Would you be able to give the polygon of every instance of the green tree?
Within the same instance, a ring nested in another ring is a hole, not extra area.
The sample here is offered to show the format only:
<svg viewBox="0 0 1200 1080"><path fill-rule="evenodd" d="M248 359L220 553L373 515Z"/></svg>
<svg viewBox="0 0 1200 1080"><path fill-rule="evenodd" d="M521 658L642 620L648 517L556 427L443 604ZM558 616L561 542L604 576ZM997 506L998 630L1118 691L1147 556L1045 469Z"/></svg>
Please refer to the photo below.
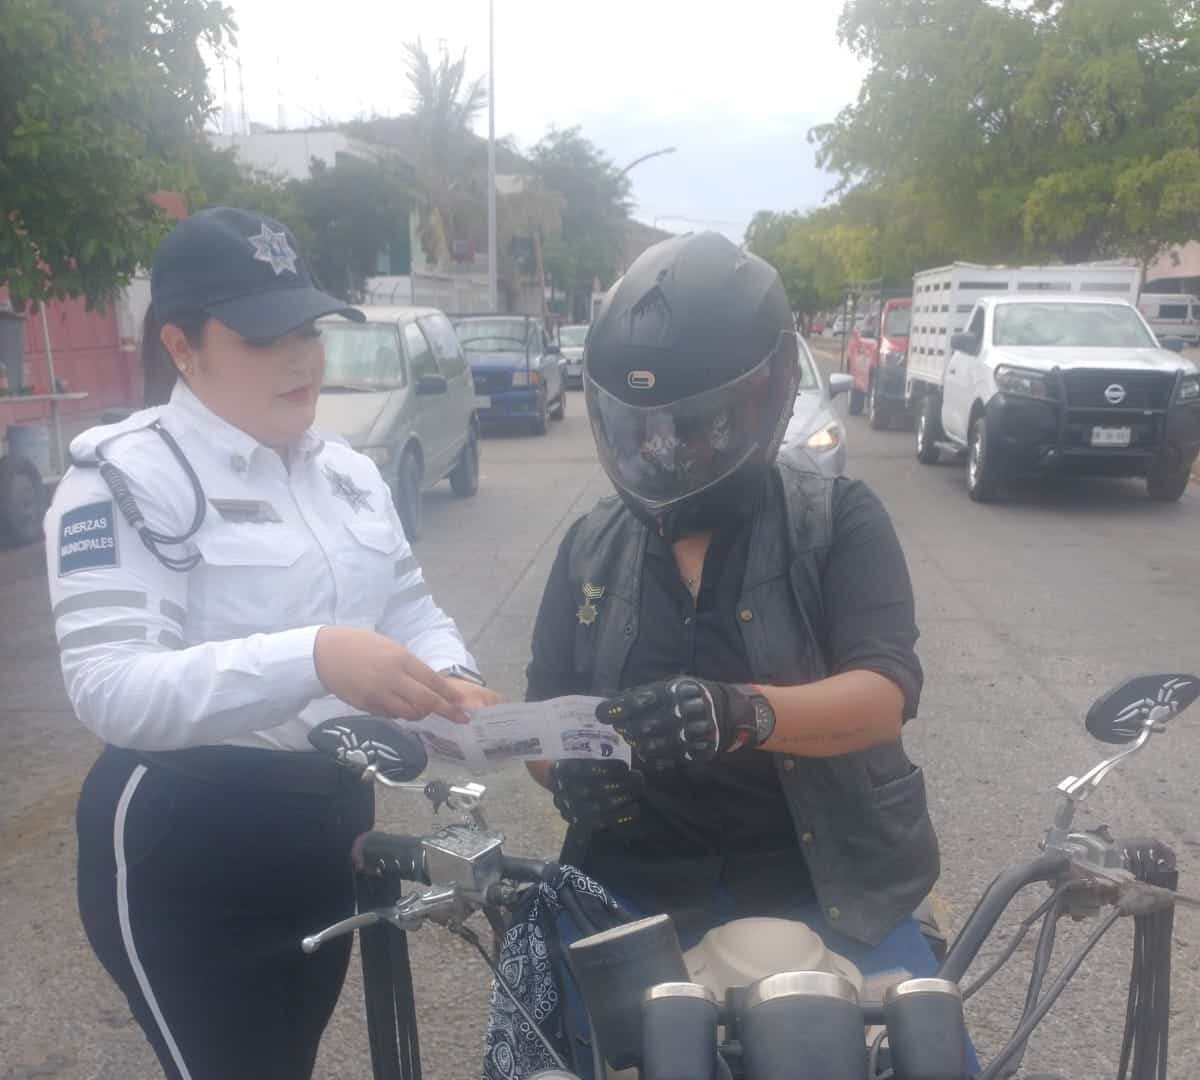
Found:
<svg viewBox="0 0 1200 1080"><path fill-rule="evenodd" d="M878 261L890 270L921 259L959 258L983 261L1053 258L1075 261L1134 253L1145 260L1148 247L1200 237L1189 211L1188 154L1200 145L1200 2L1186 0L847 0L840 25L841 40L869 65L858 99L831 123L813 130L819 161L838 176L838 191L849 218L879 230ZM1152 216L1136 191L1156 201Z"/></svg>
<svg viewBox="0 0 1200 1080"><path fill-rule="evenodd" d="M629 212L629 182L591 141L582 136L578 127L563 130L552 128L530 152L532 168L547 190L558 193L563 197L561 239L546 244L544 256L546 269L556 287L567 293L570 317L586 319L593 283L597 279L607 288L620 271Z"/></svg>
<svg viewBox="0 0 1200 1080"><path fill-rule="evenodd" d="M314 237L303 215L297 196L297 186L276 175L249 167L238 161L236 149L216 149L203 137L190 144L182 158L185 179L181 188L191 210L214 206L231 206L258 212L283 222L292 229L306 255L311 251Z"/></svg>
<svg viewBox="0 0 1200 1080"><path fill-rule="evenodd" d="M416 133L407 150L420 184L421 245L429 262L442 269L450 263L453 239L469 229L470 219L477 218L482 195L486 207L486 192L478 172L472 124L488 102L482 79L467 80L465 51L454 61L444 52L435 64L420 40L405 45L407 75L411 89L412 123Z"/></svg>
<svg viewBox="0 0 1200 1080"><path fill-rule="evenodd" d="M216 0L0 0L0 278L17 302L81 294L93 305L105 302L126 283L137 267L148 263L168 223L149 198L155 191L176 186L181 182L180 160L211 109L201 45L217 49L234 29L229 11Z"/></svg>
<svg viewBox="0 0 1200 1080"><path fill-rule="evenodd" d="M379 255L386 252L394 265L406 266L409 262L409 221L415 191L409 171L391 156L385 156L374 162L351 157L343 158L332 167L314 159L309 180L290 184L290 194L294 197L302 220L312 239L310 261L315 275L326 289L351 302L361 301L366 277L379 272Z"/></svg>

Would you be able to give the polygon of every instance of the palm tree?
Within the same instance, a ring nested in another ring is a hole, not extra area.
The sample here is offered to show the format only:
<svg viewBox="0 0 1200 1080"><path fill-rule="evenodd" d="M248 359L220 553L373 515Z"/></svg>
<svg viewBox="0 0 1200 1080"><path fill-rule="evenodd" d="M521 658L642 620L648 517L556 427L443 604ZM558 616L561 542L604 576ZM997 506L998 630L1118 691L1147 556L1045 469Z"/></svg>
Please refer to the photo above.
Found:
<svg viewBox="0 0 1200 1080"><path fill-rule="evenodd" d="M417 130L415 167L424 190L420 241L427 258L439 268L449 263L449 246L456 235L455 224L460 212L468 212L476 198L472 188L478 186L469 164L473 122L487 104L487 93L481 77L469 82L466 75L466 51L453 61L444 50L435 64L420 40L405 45L407 74L411 87L412 117Z"/></svg>

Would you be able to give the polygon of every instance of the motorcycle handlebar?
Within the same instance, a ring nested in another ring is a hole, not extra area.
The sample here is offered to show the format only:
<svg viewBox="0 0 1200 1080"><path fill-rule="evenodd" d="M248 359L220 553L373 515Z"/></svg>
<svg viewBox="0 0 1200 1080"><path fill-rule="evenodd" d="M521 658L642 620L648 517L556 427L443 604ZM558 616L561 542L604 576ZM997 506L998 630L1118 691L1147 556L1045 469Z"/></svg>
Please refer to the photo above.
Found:
<svg viewBox="0 0 1200 1080"><path fill-rule="evenodd" d="M1070 865L1070 858L1063 853L1051 851L1024 863L1015 864L1002 872L996 877L983 895L952 945L937 974L942 979L959 982L963 977L996 924L1017 894L1032 883L1053 881L1067 871Z"/></svg>
<svg viewBox="0 0 1200 1080"><path fill-rule="evenodd" d="M357 846L360 863L369 869L381 868L386 872L398 874L402 879L430 885L424 859L423 836L372 831L362 837ZM551 881L557 869L557 864L527 857L502 855L501 876L512 881L526 883L539 883Z"/></svg>

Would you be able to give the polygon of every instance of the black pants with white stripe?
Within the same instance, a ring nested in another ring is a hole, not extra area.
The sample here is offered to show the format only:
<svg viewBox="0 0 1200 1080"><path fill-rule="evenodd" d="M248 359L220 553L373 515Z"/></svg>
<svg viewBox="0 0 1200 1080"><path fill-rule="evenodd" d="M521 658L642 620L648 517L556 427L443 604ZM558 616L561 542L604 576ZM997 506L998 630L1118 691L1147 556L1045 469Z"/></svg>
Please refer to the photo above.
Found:
<svg viewBox="0 0 1200 1080"><path fill-rule="evenodd" d="M78 895L83 924L98 958L127 997L169 1080L305 1080L311 1075L320 1039L336 1003L349 965L350 937L336 939L309 957L299 948L302 937L353 913L355 905L350 850L355 837L372 826L372 791L346 774L321 778L326 790L304 792L267 783L273 762L299 755L223 748L233 766L225 777L220 751L196 776L146 761L140 754L109 747L103 752L84 784L78 810Z"/></svg>

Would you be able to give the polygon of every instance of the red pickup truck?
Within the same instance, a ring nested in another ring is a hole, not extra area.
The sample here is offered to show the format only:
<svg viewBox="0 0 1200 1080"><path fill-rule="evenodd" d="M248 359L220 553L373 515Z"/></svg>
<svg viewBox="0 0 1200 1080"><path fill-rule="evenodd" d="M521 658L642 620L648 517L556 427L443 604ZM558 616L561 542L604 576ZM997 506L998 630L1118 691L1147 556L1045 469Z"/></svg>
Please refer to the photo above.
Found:
<svg viewBox="0 0 1200 1080"><path fill-rule="evenodd" d="M849 410L852 415L859 415L866 404L870 426L878 431L889 427L894 417L905 415L905 371L911 315L911 297L886 299L879 314L871 313L852 334L847 347L848 371L856 383L850 395Z"/></svg>

